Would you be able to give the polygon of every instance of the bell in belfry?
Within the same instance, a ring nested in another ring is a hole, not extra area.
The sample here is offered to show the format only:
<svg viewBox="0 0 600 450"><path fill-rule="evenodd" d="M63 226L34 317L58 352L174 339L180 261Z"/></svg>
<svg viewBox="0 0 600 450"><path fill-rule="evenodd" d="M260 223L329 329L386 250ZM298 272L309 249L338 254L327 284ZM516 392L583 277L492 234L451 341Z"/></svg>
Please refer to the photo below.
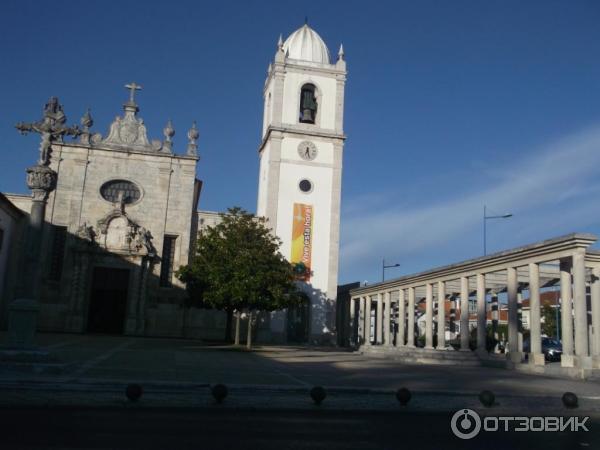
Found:
<svg viewBox="0 0 600 450"><path fill-rule="evenodd" d="M317 105L313 89L304 89L302 92L301 118L301 122L308 123L314 123L316 115Z"/></svg>

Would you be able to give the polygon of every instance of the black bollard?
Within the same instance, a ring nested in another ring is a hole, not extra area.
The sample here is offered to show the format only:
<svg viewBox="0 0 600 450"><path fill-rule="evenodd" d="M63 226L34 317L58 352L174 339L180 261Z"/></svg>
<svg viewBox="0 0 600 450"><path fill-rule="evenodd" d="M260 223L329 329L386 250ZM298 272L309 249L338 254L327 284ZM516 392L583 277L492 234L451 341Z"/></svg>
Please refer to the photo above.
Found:
<svg viewBox="0 0 600 450"><path fill-rule="evenodd" d="M562 401L565 407L571 409L577 408L578 406L578 398L575 393L571 392L565 392L562 397Z"/></svg>
<svg viewBox="0 0 600 450"><path fill-rule="evenodd" d="M212 387L211 390L212 395L218 404L221 404L228 394L228 390L226 386L222 384L217 384Z"/></svg>
<svg viewBox="0 0 600 450"><path fill-rule="evenodd" d="M312 399L316 405L320 405L327 395L325 390L323 387L319 386L314 386L310 391L310 395Z"/></svg>
<svg viewBox="0 0 600 450"><path fill-rule="evenodd" d="M127 397L130 401L135 402L140 399L143 393L143 389L141 385L137 384L130 384L128 385L127 385L125 393Z"/></svg>
<svg viewBox="0 0 600 450"><path fill-rule="evenodd" d="M495 396L493 392L488 390L483 390L479 395L479 399L483 406L488 407L492 407L495 401Z"/></svg>
<svg viewBox="0 0 600 450"><path fill-rule="evenodd" d="M412 396L411 392L406 388L402 387L403 388L399 388L396 392L396 397L401 406L405 406L408 404Z"/></svg>

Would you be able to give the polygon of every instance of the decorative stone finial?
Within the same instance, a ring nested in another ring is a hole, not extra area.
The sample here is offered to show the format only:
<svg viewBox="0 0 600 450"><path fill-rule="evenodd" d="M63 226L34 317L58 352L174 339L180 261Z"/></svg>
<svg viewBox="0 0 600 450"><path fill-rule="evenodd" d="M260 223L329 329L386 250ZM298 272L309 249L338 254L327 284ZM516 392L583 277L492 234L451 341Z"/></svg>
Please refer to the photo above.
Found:
<svg viewBox="0 0 600 450"><path fill-rule="evenodd" d="M171 119L169 119L164 129L163 128L163 133L165 137L165 141L163 143L163 150L166 151L171 152L172 150L172 139L175 134L175 131L173 127Z"/></svg>
<svg viewBox="0 0 600 450"><path fill-rule="evenodd" d="M277 45L278 50L281 51L283 48L283 43L282 34L280 34Z"/></svg>
<svg viewBox="0 0 600 450"><path fill-rule="evenodd" d="M344 53L343 44L340 44L340 47L338 52L338 56L340 60L344 60Z"/></svg>
<svg viewBox="0 0 600 450"><path fill-rule="evenodd" d="M192 126L188 132L187 135L188 138L187 153L188 156L197 156L197 151L198 147L196 142L199 136L199 132L196 125L196 121L194 121Z"/></svg>
<svg viewBox="0 0 600 450"><path fill-rule="evenodd" d="M90 143L90 129L93 125L93 119L90 113L90 108L88 108L83 116L81 117L80 122L83 128L80 138L80 143L87 145L91 144Z"/></svg>

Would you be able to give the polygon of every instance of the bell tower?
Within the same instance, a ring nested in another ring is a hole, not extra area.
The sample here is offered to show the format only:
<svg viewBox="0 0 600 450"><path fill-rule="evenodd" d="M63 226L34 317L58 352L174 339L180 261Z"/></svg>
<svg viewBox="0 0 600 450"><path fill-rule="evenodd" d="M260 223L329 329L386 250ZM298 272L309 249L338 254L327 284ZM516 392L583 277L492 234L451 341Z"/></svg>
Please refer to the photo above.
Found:
<svg viewBox="0 0 600 450"><path fill-rule="evenodd" d="M337 291L342 158L345 136L343 130L343 116L346 64L342 45L339 51L337 61L332 64L327 46L315 31L305 24L284 41L279 37L274 60L269 66L264 88L264 105L262 139L259 149L260 165L257 215L266 217L275 234L283 241L281 252L295 266L302 289L309 300L303 311L274 312L271 317L271 337L276 341L331 342L335 337L335 304Z"/></svg>

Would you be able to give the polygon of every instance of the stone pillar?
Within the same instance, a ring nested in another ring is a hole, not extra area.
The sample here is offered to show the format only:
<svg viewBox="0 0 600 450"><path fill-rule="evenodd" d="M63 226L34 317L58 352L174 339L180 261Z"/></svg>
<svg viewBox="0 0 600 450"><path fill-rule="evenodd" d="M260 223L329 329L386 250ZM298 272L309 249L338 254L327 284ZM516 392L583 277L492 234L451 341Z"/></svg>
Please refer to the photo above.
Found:
<svg viewBox="0 0 600 450"><path fill-rule="evenodd" d="M541 322L540 299L539 265L535 263L529 263L529 282L530 304L530 347L529 362L538 365L545 365L545 360L543 352L542 354L541 337Z"/></svg>
<svg viewBox="0 0 600 450"><path fill-rule="evenodd" d="M470 350L469 345L469 294L468 277L461 277L460 280L461 291L460 295L461 299L461 309L460 319L461 351L466 351Z"/></svg>
<svg viewBox="0 0 600 450"><path fill-rule="evenodd" d="M491 307L492 329L492 335L495 340L499 339L498 333L499 310L498 295L494 291L491 295Z"/></svg>
<svg viewBox="0 0 600 450"><path fill-rule="evenodd" d="M574 316L575 346L575 354L578 360L589 356L588 337L587 310L586 294L585 271L585 251L579 251L573 255L573 296Z"/></svg>
<svg viewBox="0 0 600 450"><path fill-rule="evenodd" d="M592 270L591 284L590 288L592 315L592 336L593 340L592 349L592 354L596 362L595 367L600 367L600 341L600 266L595 266Z"/></svg>
<svg viewBox="0 0 600 450"><path fill-rule="evenodd" d="M414 348L415 346L415 290L413 286L408 289L408 305L407 318L408 322L407 333L407 346Z"/></svg>
<svg viewBox="0 0 600 450"><path fill-rule="evenodd" d="M398 312L398 332L396 340L396 346L405 346L405 325L406 321L405 292L403 289L399 289Z"/></svg>
<svg viewBox="0 0 600 450"><path fill-rule="evenodd" d="M425 287L426 287L426 308L425 315L426 313L426 318L425 337L426 335L425 348L428 349L433 349L433 286L431 283L427 283Z"/></svg>
<svg viewBox="0 0 600 450"><path fill-rule="evenodd" d="M40 285L42 280L41 273L41 256L42 240L45 218L45 212L48 195L56 187L57 173L45 165L40 164L27 169L27 185L32 192L31 207L26 235L25 262L25 270L22 276L24 280L23 284L22 297L9 304L7 343L8 348L26 351L35 349L34 341L37 324L38 305Z"/></svg>
<svg viewBox="0 0 600 450"><path fill-rule="evenodd" d="M391 297L390 292L385 292L384 297L384 304L385 308L384 313L384 319L383 324L384 330L384 342L386 346L391 346L391 335L390 331L391 325Z"/></svg>
<svg viewBox="0 0 600 450"><path fill-rule="evenodd" d="M438 324L437 337L437 349L445 349L445 300L446 296L445 289L445 282L439 280L438 285L438 311L437 320Z"/></svg>
<svg viewBox="0 0 600 450"><path fill-rule="evenodd" d="M349 322L349 345L351 346L355 345L358 341L356 317L356 299L351 297L350 301Z"/></svg>
<svg viewBox="0 0 600 450"><path fill-rule="evenodd" d="M356 342L357 346L364 344L365 340L364 328L365 318L365 297L359 297L358 325L357 326L357 340Z"/></svg>
<svg viewBox="0 0 600 450"><path fill-rule="evenodd" d="M508 348L510 360L516 363L520 363L522 357L518 349L518 311L517 292L518 288L517 273L517 269L513 267L507 269L507 285L508 307Z"/></svg>
<svg viewBox="0 0 600 450"><path fill-rule="evenodd" d="M367 295L365 299L365 345L372 345L371 334L371 296Z"/></svg>
<svg viewBox="0 0 600 450"><path fill-rule="evenodd" d="M523 356L523 332L524 330L522 318L523 316L522 311L523 297L522 292L518 287L517 294L517 317L518 339L518 352Z"/></svg>
<svg viewBox="0 0 600 450"><path fill-rule="evenodd" d="M477 351L481 354L487 353L486 346L486 337L487 333L486 326L486 299L485 278L485 274L477 274L476 278L477 292Z"/></svg>
<svg viewBox="0 0 600 450"><path fill-rule="evenodd" d="M383 326L382 328L383 320L383 302L382 295L380 292L377 296L377 306L376 310L377 314L376 319L376 344L382 344L383 336Z"/></svg>
<svg viewBox="0 0 600 450"><path fill-rule="evenodd" d="M574 361L573 319L572 314L572 278L571 274L572 264L572 260L566 258L560 260L560 284L561 306L561 337L563 352L561 359L561 366L566 367L574 367Z"/></svg>

